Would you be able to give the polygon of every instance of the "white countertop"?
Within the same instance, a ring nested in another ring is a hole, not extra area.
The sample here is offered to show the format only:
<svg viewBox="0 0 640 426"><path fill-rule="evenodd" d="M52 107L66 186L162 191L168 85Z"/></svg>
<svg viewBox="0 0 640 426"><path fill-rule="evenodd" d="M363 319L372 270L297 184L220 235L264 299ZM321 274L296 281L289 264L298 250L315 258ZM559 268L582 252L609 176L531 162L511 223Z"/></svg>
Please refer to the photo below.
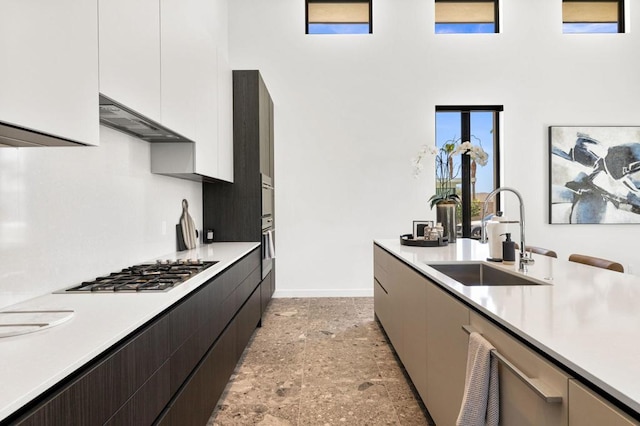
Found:
<svg viewBox="0 0 640 426"><path fill-rule="evenodd" d="M125 337L133 331L256 248L260 243L215 243L201 246L195 249L166 255L157 259L192 259L215 260L219 262L167 292L149 293L51 294L45 295L2 309L7 310L74 310L73 317L61 324L41 331L23 335L0 338L0 420L4 419L43 392ZM70 287L77 283L68 283Z"/></svg>
<svg viewBox="0 0 640 426"><path fill-rule="evenodd" d="M472 307L488 316L579 375L640 414L640 277L606 270L534 254L535 264L529 266L527 276L552 285L512 286L465 286L440 273L425 263L460 261L484 261L488 256L488 246L471 239L458 239L456 243L443 247L413 247L401 245L399 240L374 240L377 244L459 297ZM515 265L505 265L488 262L517 272L517 260Z"/></svg>

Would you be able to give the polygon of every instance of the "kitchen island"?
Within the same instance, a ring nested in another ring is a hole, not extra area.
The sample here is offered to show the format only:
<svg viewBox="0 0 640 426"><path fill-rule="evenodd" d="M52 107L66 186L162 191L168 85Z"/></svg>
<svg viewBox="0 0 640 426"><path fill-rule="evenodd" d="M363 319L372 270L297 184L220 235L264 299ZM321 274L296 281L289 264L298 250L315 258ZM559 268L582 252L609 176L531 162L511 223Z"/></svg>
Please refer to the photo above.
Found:
<svg viewBox="0 0 640 426"><path fill-rule="evenodd" d="M458 315L460 324L451 327L446 337L458 332L457 342L450 347L459 350L466 333L460 329L465 322L478 324L484 336L494 334L495 346L509 338L540 359L552 371L549 376L564 375L565 380L556 385L562 405L553 415L565 422L571 407L567 402L567 388L582 387L621 411L630 424L637 424L640 417L640 308L640 277L619 273L534 254L535 264L529 266L526 276L540 285L484 286L465 286L428 265L441 263L485 261L488 256L488 246L470 239L459 239L457 243L442 247L412 247L401 245L399 240L374 240L374 269L376 296L376 314L394 346L401 346L399 354L423 399L430 394L427 385L423 391L420 383L433 381L442 368L430 369L423 365L422 358L439 362L444 358L456 358L453 349L434 355L434 346L442 346L442 342L429 346L420 335L424 330L436 331L445 327L449 318ZM393 308L393 298L403 298L403 310L412 311L405 322L399 324L397 319L404 314ZM434 328L419 329L414 323L426 323L434 314L440 323L427 325ZM418 287L426 287L441 299L434 304L432 294L421 293ZM519 275L517 262L513 265L498 265ZM464 371L448 371L449 377L464 377ZM537 368L530 368L529 375L535 379ZM416 351L424 353L415 361L413 355ZM439 409L424 401L430 411ZM437 309L445 309L437 318ZM511 359L515 365L523 360ZM451 308L441 308L450 302ZM403 281L404 287L396 286Z"/></svg>
<svg viewBox="0 0 640 426"><path fill-rule="evenodd" d="M40 411L49 416L47 403L61 395L76 398L77 394L68 390L75 386L86 392L89 382L104 386L111 400L117 397L104 381L111 381L119 388L128 380L125 370L136 376L146 369L150 376L134 378L140 383L129 385L121 397L127 404L110 419L116 423L131 411L143 411L132 405L138 395L140 400L148 399L145 393L135 394L139 389L151 394L158 389L166 389L157 399L156 409L161 411L169 399L176 403L176 394L188 389L189 380L197 375L199 367L194 367L205 353L211 352L211 345L229 335L229 344L225 344L232 356L224 356L233 369L241 341L246 340L259 321L261 301L260 292L260 262L259 243L216 243L181 252L167 254L157 259L200 259L217 263L168 291L151 293L49 294L14 305L3 310L73 310L73 317L62 324L37 332L0 339L0 375L2 382L0 393L0 423L21 421L31 413ZM111 416L107 409L89 407L85 420L92 424L101 416ZM229 327L249 304L251 298L251 312L240 319L242 324L230 332ZM72 411L79 407L71 407L67 424L81 424L83 420ZM78 399L97 406L86 393ZM60 398L59 405L73 401ZM159 414L144 413L154 419ZM209 307L210 300L220 304ZM134 365L126 365L123 361L131 361ZM157 367L147 367L155 362ZM102 424L108 418L100 418Z"/></svg>

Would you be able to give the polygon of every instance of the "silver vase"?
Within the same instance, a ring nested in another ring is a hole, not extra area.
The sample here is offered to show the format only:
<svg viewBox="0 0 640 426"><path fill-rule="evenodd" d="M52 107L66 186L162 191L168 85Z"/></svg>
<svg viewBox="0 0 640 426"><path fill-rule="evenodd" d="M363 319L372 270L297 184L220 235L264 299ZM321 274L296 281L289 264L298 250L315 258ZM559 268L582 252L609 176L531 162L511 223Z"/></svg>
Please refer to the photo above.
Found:
<svg viewBox="0 0 640 426"><path fill-rule="evenodd" d="M441 223L443 227L443 236L448 238L449 243L456 243L456 203L443 202L436 205L436 212L437 222Z"/></svg>

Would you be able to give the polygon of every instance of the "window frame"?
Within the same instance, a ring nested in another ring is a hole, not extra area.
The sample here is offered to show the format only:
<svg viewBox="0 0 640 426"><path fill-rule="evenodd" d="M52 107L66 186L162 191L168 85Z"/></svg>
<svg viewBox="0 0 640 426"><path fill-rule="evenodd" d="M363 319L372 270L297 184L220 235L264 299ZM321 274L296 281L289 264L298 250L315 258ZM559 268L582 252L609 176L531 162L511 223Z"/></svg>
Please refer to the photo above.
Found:
<svg viewBox="0 0 640 426"><path fill-rule="evenodd" d="M369 14L367 23L369 28L368 34L374 34L373 33L373 0L305 0L305 34L321 34L319 35L330 34L328 33L309 33L309 26L310 25L309 18L309 3L334 3L338 4L343 3L364 3L368 4ZM337 23L338 25L345 24L365 24L361 22L355 22L353 23ZM350 33L337 33L340 34L352 34ZM337 24L335 23L325 23L328 24ZM366 34L368 33L356 33L359 34ZM316 24L315 22L310 24Z"/></svg>
<svg viewBox="0 0 640 426"><path fill-rule="evenodd" d="M491 33L483 33L486 34L495 34L500 33L499 16L500 18L499 0L434 0L434 32L435 30L435 26L440 23L435 15L435 4L440 3L493 3L494 9L494 31ZM447 22L453 24L482 24L486 22ZM455 34L469 34L467 33L452 33ZM478 34L476 33L469 33L472 34ZM446 34L452 34L451 32Z"/></svg>
<svg viewBox="0 0 640 426"><path fill-rule="evenodd" d="M500 136L501 132L500 123L500 113L504 111L503 105L457 105L453 106L445 105L436 105L435 109L435 113L444 112L457 112L461 114L461 141L471 141L471 113L476 112L490 112L494 113L493 149L493 161L494 189L501 186L501 178L500 149L501 143ZM471 238L471 209L473 200L471 198L471 160L469 156L461 154L461 158L462 216L462 238ZM496 197L495 201L496 211L500 211L500 197Z"/></svg>
<svg viewBox="0 0 640 426"><path fill-rule="evenodd" d="M562 4L567 3L616 3L617 5L618 18L617 25L617 34L625 33L626 29L625 16L625 0L562 0ZM563 12L562 23L563 25L567 23L615 23L613 22L565 22ZM593 34L588 32L581 33L581 32L570 33L566 33L562 32L565 34Z"/></svg>

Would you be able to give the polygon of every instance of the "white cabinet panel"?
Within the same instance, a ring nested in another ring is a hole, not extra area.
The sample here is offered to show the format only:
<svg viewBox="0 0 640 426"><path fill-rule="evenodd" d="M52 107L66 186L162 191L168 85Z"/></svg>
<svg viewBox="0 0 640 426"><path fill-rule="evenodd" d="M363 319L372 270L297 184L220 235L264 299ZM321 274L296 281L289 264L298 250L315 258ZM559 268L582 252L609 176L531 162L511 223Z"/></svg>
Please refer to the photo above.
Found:
<svg viewBox="0 0 640 426"><path fill-rule="evenodd" d="M203 35L199 40L201 53L196 56L193 66L197 69L199 88L197 92L195 118L195 145L196 155L195 172L201 175L212 177L218 177L218 92L217 87L218 79L217 75L218 71L216 48L211 35Z"/></svg>
<svg viewBox="0 0 640 426"><path fill-rule="evenodd" d="M161 0L161 105L162 123L173 130L196 142L196 114L198 107L197 103L201 74L197 66L197 58L201 53L203 31L199 20L195 0Z"/></svg>
<svg viewBox="0 0 640 426"><path fill-rule="evenodd" d="M226 55L223 50L219 49L218 52L218 154L218 172L217 177L222 180L233 182L234 177L233 164L233 87L232 72Z"/></svg>
<svg viewBox="0 0 640 426"><path fill-rule="evenodd" d="M0 120L19 126L62 137L85 144L99 145L98 96L98 0L0 0L0 57L2 61L0 68Z"/></svg>
<svg viewBox="0 0 640 426"><path fill-rule="evenodd" d="M162 123L173 130L194 141L194 174L207 177L218 177L218 69L217 50L214 37L206 26L207 20L212 19L212 2L203 0L161 0L161 107Z"/></svg>
<svg viewBox="0 0 640 426"><path fill-rule="evenodd" d="M99 0L99 8L100 84L100 92L126 106L156 121L161 122L160 105L160 7L159 0Z"/></svg>

